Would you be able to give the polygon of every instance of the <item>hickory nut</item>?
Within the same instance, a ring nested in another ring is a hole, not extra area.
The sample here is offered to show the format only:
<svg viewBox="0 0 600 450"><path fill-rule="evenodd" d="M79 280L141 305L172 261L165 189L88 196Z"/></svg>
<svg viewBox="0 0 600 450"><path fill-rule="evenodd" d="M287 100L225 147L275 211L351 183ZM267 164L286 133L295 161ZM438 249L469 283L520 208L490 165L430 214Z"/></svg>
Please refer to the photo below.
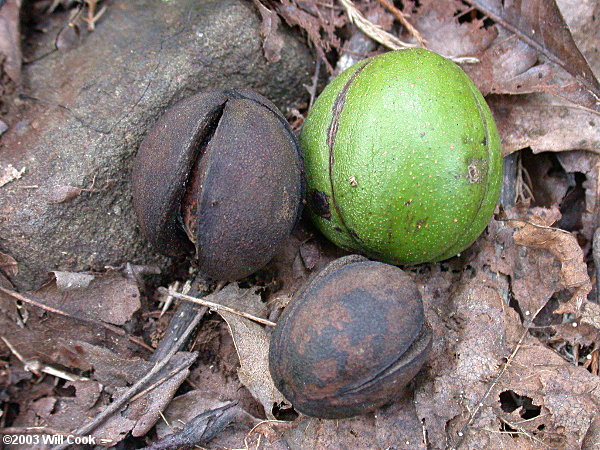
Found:
<svg viewBox="0 0 600 450"><path fill-rule="evenodd" d="M299 215L303 188L301 162L297 142L286 120L269 100L249 90L216 90L199 93L176 104L163 115L141 144L133 166L133 200L141 230L147 239L162 253L172 256L195 252L200 268L208 275L219 280L235 280L251 274L270 260L281 243L290 233Z"/></svg>
<svg viewBox="0 0 600 450"><path fill-rule="evenodd" d="M423 49L409 49L387 53L361 61L345 71L324 89L306 119L300 139L307 174L308 200L312 219L324 234L338 246L393 264L431 262L450 258L466 248L481 234L491 217L499 197L502 166L500 141L492 115L483 97L469 78L456 64L437 54Z"/></svg>
<svg viewBox="0 0 600 450"><path fill-rule="evenodd" d="M278 322L272 336L269 354L270 371L276 386L297 410L307 415L323 418L344 418L368 412L391 401L402 393L402 388L410 382L425 362L431 344L431 331L425 323L420 293L411 278L399 268L353 255L333 261L321 271L294 297Z"/></svg>

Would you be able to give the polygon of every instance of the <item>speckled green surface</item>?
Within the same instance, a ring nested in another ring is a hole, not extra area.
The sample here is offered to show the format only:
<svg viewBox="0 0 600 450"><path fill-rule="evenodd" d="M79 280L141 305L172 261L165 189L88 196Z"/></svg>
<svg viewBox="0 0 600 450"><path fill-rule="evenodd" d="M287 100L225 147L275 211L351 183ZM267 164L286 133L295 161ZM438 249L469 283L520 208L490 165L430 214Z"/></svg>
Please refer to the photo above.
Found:
<svg viewBox="0 0 600 450"><path fill-rule="evenodd" d="M321 94L307 117L300 139L304 154L309 192L308 201L312 219L327 237L342 248L358 251L382 261L398 264L437 261L452 257L472 244L489 222L499 197L502 167L499 137L490 110L474 84L458 66L435 53L420 48L386 53L360 62L339 75Z"/></svg>

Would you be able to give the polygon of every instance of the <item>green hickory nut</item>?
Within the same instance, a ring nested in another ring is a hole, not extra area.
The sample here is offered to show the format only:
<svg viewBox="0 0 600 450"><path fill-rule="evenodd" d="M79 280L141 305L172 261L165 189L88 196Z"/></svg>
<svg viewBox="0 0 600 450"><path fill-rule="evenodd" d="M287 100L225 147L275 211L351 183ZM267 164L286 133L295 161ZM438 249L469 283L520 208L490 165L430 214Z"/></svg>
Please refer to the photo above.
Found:
<svg viewBox="0 0 600 450"><path fill-rule="evenodd" d="M393 264L414 264L448 259L470 246L485 228L492 216L500 194L502 168L501 143L491 112L480 92L466 74L453 62L433 52L422 49L409 49L390 52L361 61L340 74L324 89L307 116L300 139L306 169L310 215L322 233L338 246Z"/></svg>

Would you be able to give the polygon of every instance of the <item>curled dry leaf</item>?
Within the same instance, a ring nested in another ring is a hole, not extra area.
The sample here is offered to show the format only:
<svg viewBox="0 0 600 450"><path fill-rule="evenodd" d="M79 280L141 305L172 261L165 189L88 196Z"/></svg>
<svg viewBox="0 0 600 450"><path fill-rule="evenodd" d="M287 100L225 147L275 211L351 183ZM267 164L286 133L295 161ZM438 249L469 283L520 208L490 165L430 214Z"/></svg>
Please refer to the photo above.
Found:
<svg viewBox="0 0 600 450"><path fill-rule="evenodd" d="M579 315L582 307L587 300L588 295L592 288L591 283L583 257L583 252L576 239L572 234L560 229L512 219L509 223L516 228L514 239L516 244L548 251L554 255L561 263L561 282L565 288L574 292L570 301L559 308L555 313L571 313Z"/></svg>
<svg viewBox="0 0 600 450"><path fill-rule="evenodd" d="M9 277L15 277L18 273L18 264L16 260L11 256L7 254L0 252L0 274L3 273Z"/></svg>
<svg viewBox="0 0 600 450"><path fill-rule="evenodd" d="M281 50L284 44L283 39L277 32L280 24L280 19L276 12L269 9L260 2L260 0L253 0L253 1L261 16L262 20L260 31L263 38L263 49L265 57L271 63L279 61L281 58Z"/></svg>
<svg viewBox="0 0 600 450"><path fill-rule="evenodd" d="M89 274L72 272L60 271L53 271L52 273L54 274L57 288L61 291L66 291L72 289L79 289L88 287L95 277L94 275Z"/></svg>
<svg viewBox="0 0 600 450"><path fill-rule="evenodd" d="M270 376L268 362L268 354L270 337L264 327L256 323L232 313L222 311L218 311L229 327L240 362L240 367L238 371L238 376L240 380L252 394L262 405L269 418L274 418L272 411L275 404L287 404L287 402L275 386ZM235 284L230 284L221 291L211 296L211 301L227 306L236 310L258 316L264 313L265 308L259 296L254 289L241 289Z"/></svg>
<svg viewBox="0 0 600 450"><path fill-rule="evenodd" d="M9 165L0 168L0 187L1 187L15 180L20 179L27 169L24 167L18 171L12 164L7 164Z"/></svg>
<svg viewBox="0 0 600 450"><path fill-rule="evenodd" d="M280 0L277 4L276 9L277 13L291 26L298 26L306 32L309 39L315 47L316 52L325 63L329 73L333 73L333 68L326 57L326 53L333 49L339 49L341 44L340 39L336 34L336 30L342 28L347 22L347 17L338 9L334 6L313 0L309 1L293 0Z"/></svg>
<svg viewBox="0 0 600 450"><path fill-rule="evenodd" d="M83 191L82 189L73 186L65 185L59 185L51 188L48 194L47 199L48 203L52 204L65 202L73 199L79 196Z"/></svg>

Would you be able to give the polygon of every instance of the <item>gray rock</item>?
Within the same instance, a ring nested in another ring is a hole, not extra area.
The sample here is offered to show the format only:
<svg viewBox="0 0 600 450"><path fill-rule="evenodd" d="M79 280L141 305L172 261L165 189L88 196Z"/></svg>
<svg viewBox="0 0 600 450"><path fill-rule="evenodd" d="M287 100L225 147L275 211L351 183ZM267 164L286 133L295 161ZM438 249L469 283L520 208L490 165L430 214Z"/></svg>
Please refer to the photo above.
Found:
<svg viewBox="0 0 600 450"><path fill-rule="evenodd" d="M130 175L131 162L141 139L165 109L183 97L205 88L244 87L255 89L284 109L306 99L303 83L308 83L314 66L308 49L288 31L282 31L284 42L281 61L269 64L263 56L259 18L251 2L240 0L139 0L112 3L93 33L71 50L52 54L27 67L24 73L27 111L25 127L7 130L0 142L0 168L9 164L26 171L23 177L0 188L0 251L11 254L18 262L19 274L12 280L19 288L33 288L45 280L49 271L97 269L126 262L167 264L167 260L157 256L139 234L131 204ZM54 38L50 33L39 47L50 46Z"/></svg>

